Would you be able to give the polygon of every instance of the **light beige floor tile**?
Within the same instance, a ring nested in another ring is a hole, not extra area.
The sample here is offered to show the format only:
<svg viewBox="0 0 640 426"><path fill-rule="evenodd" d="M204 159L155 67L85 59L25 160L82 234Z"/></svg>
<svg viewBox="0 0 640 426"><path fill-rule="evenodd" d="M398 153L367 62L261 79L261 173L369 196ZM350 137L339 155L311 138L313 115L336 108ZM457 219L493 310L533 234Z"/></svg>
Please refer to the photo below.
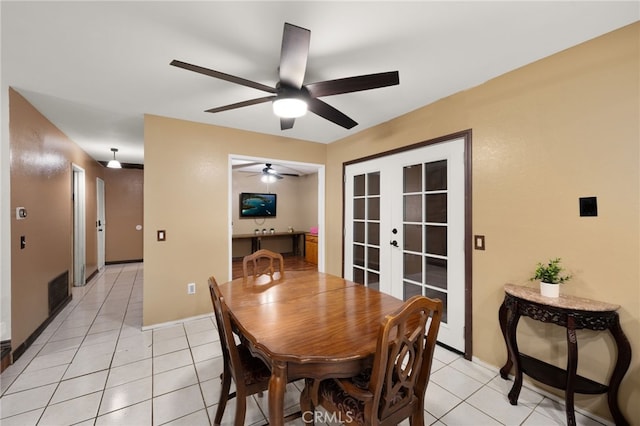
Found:
<svg viewBox="0 0 640 426"><path fill-rule="evenodd" d="M142 360L121 366L110 368L109 375L106 385L107 388L122 385L122 384L138 380L152 375L152 362L151 358Z"/></svg>
<svg viewBox="0 0 640 426"><path fill-rule="evenodd" d="M465 402L463 402L457 406L440 419L445 425L468 426L500 426L501 423Z"/></svg>
<svg viewBox="0 0 640 426"><path fill-rule="evenodd" d="M213 316L209 317L185 322L184 325L187 335L190 334L213 330L217 332L214 323Z"/></svg>
<svg viewBox="0 0 640 426"><path fill-rule="evenodd" d="M437 419L441 417L460 403L462 399L457 397L445 389L430 381L427 388L425 397L424 406L425 410Z"/></svg>
<svg viewBox="0 0 640 426"><path fill-rule="evenodd" d="M209 426L211 423L208 417L206 409L203 409L196 412L174 420L164 424L163 426Z"/></svg>
<svg viewBox="0 0 640 426"><path fill-rule="evenodd" d="M156 397L153 400L154 425L160 425L200 410L204 408L204 403L198 384Z"/></svg>
<svg viewBox="0 0 640 426"><path fill-rule="evenodd" d="M3 426L36 426L38 421L40 417L44 411L44 407L38 409L30 411L10 417L1 419L0 423Z"/></svg>
<svg viewBox="0 0 640 426"><path fill-rule="evenodd" d="M507 425L519 425L531 414L536 405L520 403L515 406L511 405L506 395L499 392L489 387L484 387L465 400L471 405L497 420L501 423Z"/></svg>
<svg viewBox="0 0 640 426"><path fill-rule="evenodd" d="M88 354L81 358L77 356L69 366L64 376L64 379L68 379L86 374L88 374L107 369L109 368L112 358L112 354L107 353L95 355Z"/></svg>
<svg viewBox="0 0 640 426"><path fill-rule="evenodd" d="M192 364L174 369L153 375L153 393L154 397L174 391L192 385L197 384L198 380L194 366Z"/></svg>
<svg viewBox="0 0 640 426"><path fill-rule="evenodd" d="M142 379L120 385L115 387L109 388L105 390L98 414L101 415L147 400L151 399L152 395L152 377L147 377Z"/></svg>
<svg viewBox="0 0 640 426"><path fill-rule="evenodd" d="M450 366L447 366L430 375L430 383L435 383L446 389L453 394L463 399L469 396L480 388L483 384Z"/></svg>
<svg viewBox="0 0 640 426"><path fill-rule="evenodd" d="M152 426L152 400L147 400L142 402L114 411L98 417L96 418L95 426L129 426L133 425L138 426Z"/></svg>
<svg viewBox="0 0 640 426"><path fill-rule="evenodd" d="M87 394L95 392L102 391L104 388L108 372L107 369L99 372L94 373L67 380L61 382L56 390L50 403L53 404L72 399Z"/></svg>
<svg viewBox="0 0 640 426"><path fill-rule="evenodd" d="M461 357L457 359L451 363L449 365L459 371L484 384L488 383L498 375L497 371L494 371L480 365L467 360Z"/></svg>
<svg viewBox="0 0 640 426"><path fill-rule="evenodd" d="M194 347L208 343L211 343L220 340L218 330L208 330L200 332L197 333L187 334L187 338L190 346Z"/></svg>
<svg viewBox="0 0 640 426"><path fill-rule="evenodd" d="M17 377L17 378L7 390L7 394L11 394L29 389L37 388L41 386L59 382L67 369L67 365L60 365L53 367L37 370L33 372L24 372Z"/></svg>
<svg viewBox="0 0 640 426"><path fill-rule="evenodd" d="M194 362L198 363L205 360L222 356L222 348L219 341L209 343L195 347L191 347L191 351L193 358Z"/></svg>
<svg viewBox="0 0 640 426"><path fill-rule="evenodd" d="M32 373L36 371L62 365L70 364L78 349L71 349L64 351L56 352L48 354L36 356L26 368L25 367L24 373Z"/></svg>
<svg viewBox="0 0 640 426"><path fill-rule="evenodd" d="M188 342L185 335L171 338L164 339L157 341L155 339L155 332L154 335L153 353L154 357L184 349L186 349L189 347Z"/></svg>
<svg viewBox="0 0 640 426"><path fill-rule="evenodd" d="M179 351L173 352L163 355L157 356L153 358L153 373L157 374L173 369L193 364L193 361L190 349L185 349Z"/></svg>
<svg viewBox="0 0 640 426"><path fill-rule="evenodd" d="M174 325L156 329L153 330L154 343L164 340L171 339L179 337L185 337L186 333L182 324Z"/></svg>
<svg viewBox="0 0 640 426"><path fill-rule="evenodd" d="M98 392L87 395L59 403L47 406L39 423L38 426L50 426L70 425L94 418L96 415L102 394L102 392Z"/></svg>

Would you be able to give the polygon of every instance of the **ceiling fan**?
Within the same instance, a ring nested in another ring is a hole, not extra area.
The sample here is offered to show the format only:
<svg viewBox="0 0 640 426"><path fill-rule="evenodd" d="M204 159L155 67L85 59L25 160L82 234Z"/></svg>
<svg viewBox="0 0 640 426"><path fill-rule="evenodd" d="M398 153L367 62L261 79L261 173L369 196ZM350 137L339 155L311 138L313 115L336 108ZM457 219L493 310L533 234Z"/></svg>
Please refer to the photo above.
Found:
<svg viewBox="0 0 640 426"><path fill-rule="evenodd" d="M266 92L272 94L266 96L209 109L204 112L215 113L271 101L275 112L280 118L281 131L292 128L296 118L305 114L307 110L347 129L353 128L358 123L346 115L318 98L320 97L374 89L399 84L399 71L386 72L356 76L307 84L303 84L305 75L310 41L310 30L285 22L284 27L279 69L279 82L273 87L228 74L173 59L170 64L174 66Z"/></svg>
<svg viewBox="0 0 640 426"><path fill-rule="evenodd" d="M232 166L232 170L236 170L244 168L252 168L258 165L263 164L265 167L259 173L255 173L255 176L259 174L264 182L274 182L281 179L286 176L294 177L298 177L301 175L298 173L287 173L280 171L274 169L272 163L246 163L242 164L237 164ZM285 166L279 166L295 171L295 170Z"/></svg>

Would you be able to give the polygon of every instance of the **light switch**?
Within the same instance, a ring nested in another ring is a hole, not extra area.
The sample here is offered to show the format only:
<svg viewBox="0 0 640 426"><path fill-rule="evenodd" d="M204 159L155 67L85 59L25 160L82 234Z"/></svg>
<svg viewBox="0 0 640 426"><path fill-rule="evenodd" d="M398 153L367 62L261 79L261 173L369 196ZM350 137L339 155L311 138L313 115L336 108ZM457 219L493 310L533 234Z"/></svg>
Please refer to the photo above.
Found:
<svg viewBox="0 0 640 426"><path fill-rule="evenodd" d="M157 233L157 241L165 241L166 239L166 231L164 230L158 230Z"/></svg>
<svg viewBox="0 0 640 426"><path fill-rule="evenodd" d="M475 235L474 238L474 246L476 250L485 250L485 236L483 235Z"/></svg>

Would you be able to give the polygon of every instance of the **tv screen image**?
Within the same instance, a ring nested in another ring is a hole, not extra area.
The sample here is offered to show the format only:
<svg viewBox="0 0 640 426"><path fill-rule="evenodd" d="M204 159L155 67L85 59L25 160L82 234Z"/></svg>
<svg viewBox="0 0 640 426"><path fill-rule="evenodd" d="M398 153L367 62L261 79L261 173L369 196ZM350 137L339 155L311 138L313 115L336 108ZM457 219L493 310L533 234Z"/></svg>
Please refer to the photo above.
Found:
<svg viewBox="0 0 640 426"><path fill-rule="evenodd" d="M240 218L276 217L277 207L277 194L257 193L240 193Z"/></svg>

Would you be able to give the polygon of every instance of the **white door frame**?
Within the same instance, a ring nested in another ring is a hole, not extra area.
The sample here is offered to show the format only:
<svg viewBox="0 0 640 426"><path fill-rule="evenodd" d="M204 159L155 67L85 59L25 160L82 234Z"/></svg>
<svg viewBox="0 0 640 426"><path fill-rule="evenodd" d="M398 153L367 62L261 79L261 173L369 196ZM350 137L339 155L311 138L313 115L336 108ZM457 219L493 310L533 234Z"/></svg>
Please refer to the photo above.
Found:
<svg viewBox="0 0 640 426"><path fill-rule="evenodd" d="M85 285L86 244L86 220L85 213L86 209L85 186L85 170L75 164L72 164L72 185L73 207L73 286L81 286Z"/></svg>
<svg viewBox="0 0 640 426"><path fill-rule="evenodd" d="M97 242L97 265L98 271L102 271L105 265L105 248L106 234L105 211L105 190L104 181L100 178L96 178L97 216L96 222Z"/></svg>
<svg viewBox="0 0 640 426"><path fill-rule="evenodd" d="M346 171L348 166L419 148L430 145L462 138L464 142L464 254L465 261L464 270L464 317L464 355L469 361L472 357L472 234L472 213L471 146L472 133L470 129L460 132L381 153L343 163L343 260L346 258L347 249L345 245L346 221ZM343 261L343 275L348 276L346 271L347 263Z"/></svg>
<svg viewBox="0 0 640 426"><path fill-rule="evenodd" d="M282 165L288 165L295 169L295 165L305 166L309 166L317 168L318 178L318 210L317 214L318 218L318 260L317 267L319 272L325 272L325 165L321 164L292 161L287 160L230 154L228 158L228 243L229 257L228 276L230 281L232 277L232 263L231 259L232 255L233 215L233 191L232 160L246 160L251 162L270 163L274 163Z"/></svg>

